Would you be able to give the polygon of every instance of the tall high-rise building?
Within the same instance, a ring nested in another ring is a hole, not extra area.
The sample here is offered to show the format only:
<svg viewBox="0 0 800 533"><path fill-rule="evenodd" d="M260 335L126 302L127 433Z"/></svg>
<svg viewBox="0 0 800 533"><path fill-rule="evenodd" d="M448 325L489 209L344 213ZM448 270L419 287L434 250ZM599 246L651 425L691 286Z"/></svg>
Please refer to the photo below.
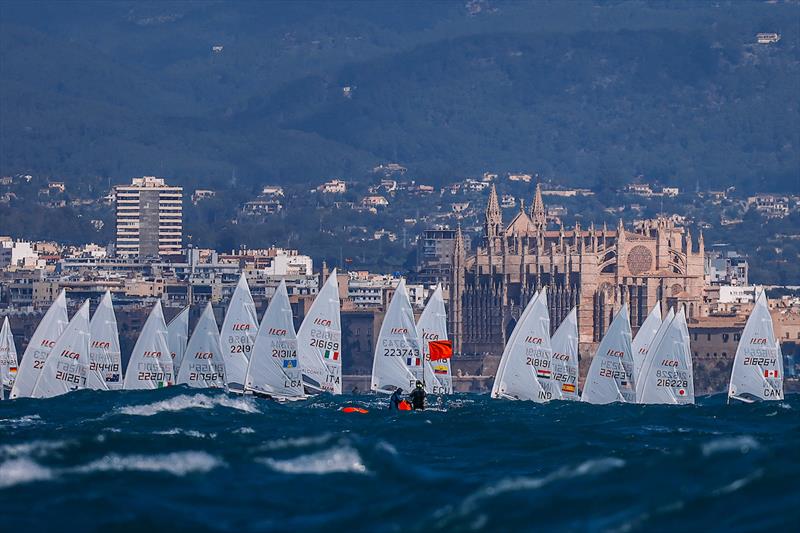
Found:
<svg viewBox="0 0 800 533"><path fill-rule="evenodd" d="M131 185L116 187L116 239L117 255L124 257L159 257L179 254L182 246L182 202L183 198L182 187L167 186L162 178L148 176L133 179Z"/></svg>

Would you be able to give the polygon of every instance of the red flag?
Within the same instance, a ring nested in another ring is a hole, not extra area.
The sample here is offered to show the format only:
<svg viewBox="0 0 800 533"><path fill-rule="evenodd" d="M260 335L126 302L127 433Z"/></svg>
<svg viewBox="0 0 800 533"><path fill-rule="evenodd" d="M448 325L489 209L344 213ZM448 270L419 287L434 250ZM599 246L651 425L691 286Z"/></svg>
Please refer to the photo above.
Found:
<svg viewBox="0 0 800 533"><path fill-rule="evenodd" d="M439 340L435 341L431 341L429 344L430 361L435 361L444 359L448 359L452 357L452 342L448 340Z"/></svg>

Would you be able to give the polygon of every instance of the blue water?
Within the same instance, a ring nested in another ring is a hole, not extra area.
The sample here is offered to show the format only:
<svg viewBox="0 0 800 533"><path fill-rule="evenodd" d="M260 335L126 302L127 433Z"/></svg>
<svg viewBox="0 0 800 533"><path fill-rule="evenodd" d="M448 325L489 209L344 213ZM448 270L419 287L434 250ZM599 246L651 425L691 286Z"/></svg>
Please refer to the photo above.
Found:
<svg viewBox="0 0 800 533"><path fill-rule="evenodd" d="M489 400L486 396L456 395L423 412L391 414L384 410L385 400L369 396L324 397L288 405L178 387L169 390L109 393L83 391L48 400L19 400L0 404L0 531L201 531L300 530L411 531L605 530L616 531L746 531L796 527L800 516L800 400L797 394L783 402L727 406L723 397L704 398L694 407L626 406L594 406L563 402L547 405ZM337 410L345 404L369 407L369 415L346 414Z"/></svg>

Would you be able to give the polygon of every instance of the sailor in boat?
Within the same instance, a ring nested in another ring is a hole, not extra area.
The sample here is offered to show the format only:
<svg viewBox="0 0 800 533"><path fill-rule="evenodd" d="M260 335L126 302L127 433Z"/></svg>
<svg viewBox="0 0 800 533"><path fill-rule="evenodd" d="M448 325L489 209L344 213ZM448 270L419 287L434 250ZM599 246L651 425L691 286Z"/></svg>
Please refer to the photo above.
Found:
<svg viewBox="0 0 800 533"><path fill-rule="evenodd" d="M401 396L403 391L402 388L397 388L392 394L389 400L389 410L399 410L399 406L402 400Z"/></svg>
<svg viewBox="0 0 800 533"><path fill-rule="evenodd" d="M415 410L425 410L425 399L426 395L423 384L419 379L416 383L416 387L410 394L409 398L412 404L412 408Z"/></svg>

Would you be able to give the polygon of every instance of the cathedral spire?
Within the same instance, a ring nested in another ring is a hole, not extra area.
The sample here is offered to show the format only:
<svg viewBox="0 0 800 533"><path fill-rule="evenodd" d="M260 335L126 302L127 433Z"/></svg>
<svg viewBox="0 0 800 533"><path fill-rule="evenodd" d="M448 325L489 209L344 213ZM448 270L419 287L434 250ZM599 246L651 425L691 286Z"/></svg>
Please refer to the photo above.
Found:
<svg viewBox="0 0 800 533"><path fill-rule="evenodd" d="M535 226L543 228L546 226L546 219L541 190L540 182L537 181L535 192L534 202L530 212L531 218Z"/></svg>
<svg viewBox="0 0 800 533"><path fill-rule="evenodd" d="M502 230L502 214L500 209L495 185L493 184L491 188L490 194L485 214L484 232L485 242L487 247L494 248L499 246L497 239L501 236Z"/></svg>

